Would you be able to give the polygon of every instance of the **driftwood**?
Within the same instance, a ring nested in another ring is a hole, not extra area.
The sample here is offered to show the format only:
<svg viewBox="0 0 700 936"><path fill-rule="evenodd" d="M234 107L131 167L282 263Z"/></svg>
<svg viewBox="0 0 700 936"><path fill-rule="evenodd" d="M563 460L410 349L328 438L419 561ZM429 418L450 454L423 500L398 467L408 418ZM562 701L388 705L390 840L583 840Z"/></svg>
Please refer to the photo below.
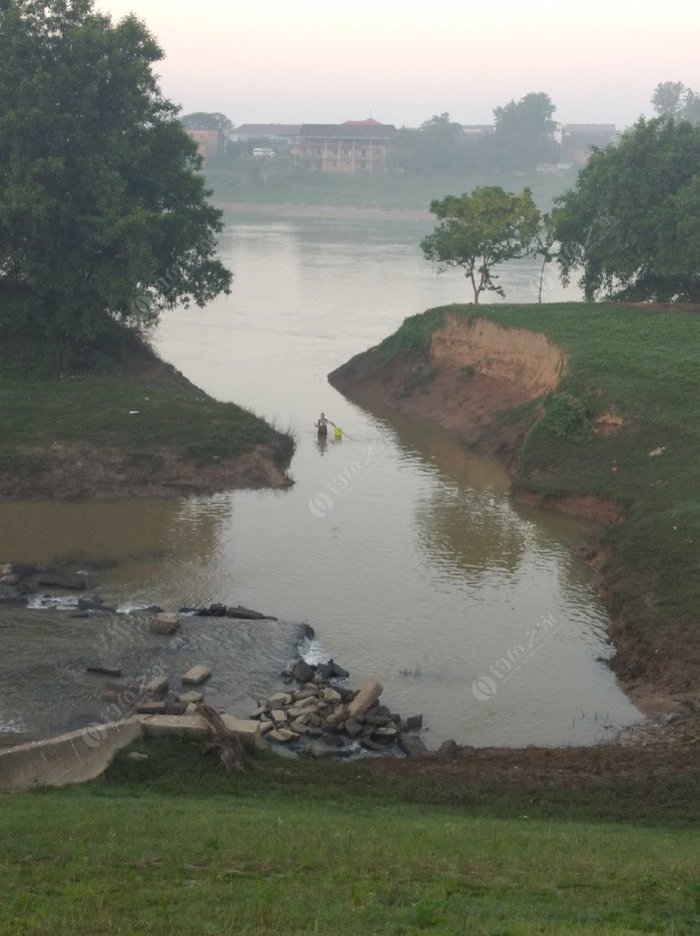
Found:
<svg viewBox="0 0 700 936"><path fill-rule="evenodd" d="M205 754L214 751L218 753L222 764L227 773L241 773L245 770L247 759L242 743L238 734L229 730L218 712L204 702L198 702L195 709L207 723L213 736L212 740L206 743L203 748Z"/></svg>

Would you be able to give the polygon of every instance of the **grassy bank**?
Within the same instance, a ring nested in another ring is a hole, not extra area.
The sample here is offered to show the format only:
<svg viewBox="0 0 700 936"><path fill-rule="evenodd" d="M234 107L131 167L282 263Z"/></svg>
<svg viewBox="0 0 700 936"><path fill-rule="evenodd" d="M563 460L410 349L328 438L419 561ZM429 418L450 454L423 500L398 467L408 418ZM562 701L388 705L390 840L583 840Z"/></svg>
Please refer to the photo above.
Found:
<svg viewBox="0 0 700 936"><path fill-rule="evenodd" d="M558 305L505 305L481 307L478 314L506 327L520 327L543 333L569 354L568 376L544 403L544 414L526 436L515 466L517 484L544 495L593 495L620 503L625 509L625 520L607 529L602 540L613 549L604 572L613 611L625 627L615 634L616 643L628 640L628 648L618 661L620 674L630 680L645 677L675 693L696 693L700 661L700 629L697 622L700 603L700 502L697 496L697 474L700 461L700 369L697 364L697 350L700 345L700 315L682 311L573 303ZM431 332L440 326L444 310L437 309L411 318L381 345L377 358L384 366L403 351L410 354L427 346ZM622 420L622 427L606 435L595 431L596 418L610 411ZM473 307L449 306L449 312L467 317L474 314ZM500 413L503 423L523 413Z"/></svg>
<svg viewBox="0 0 700 936"><path fill-rule="evenodd" d="M123 357L88 372L59 375L4 360L0 369L0 496L103 496L122 492L138 494L138 488L147 477L156 491L159 476L165 484L186 466L196 489L200 480L206 486L206 472L234 461L263 445L281 468L287 464L294 446L291 439L273 429L261 419L233 404L215 401L144 347L135 345ZM187 488L186 476L172 483ZM70 487L78 479L85 490Z"/></svg>
<svg viewBox="0 0 700 936"><path fill-rule="evenodd" d="M123 751L105 778L83 787L0 797L1 870L4 896L0 910L0 933L178 933L297 934L568 933L694 932L700 901L695 867L700 835L667 804L665 820L659 812L641 822L622 809L615 822L586 817L584 780L565 803L548 814L531 787L505 793L492 783L479 790L423 780L417 770L410 779L384 776L371 764L295 762L269 755L242 777L228 778L214 759L205 759L193 745L151 741L137 746L149 759L133 761ZM689 777L685 791L675 789L672 799L693 802Z"/></svg>

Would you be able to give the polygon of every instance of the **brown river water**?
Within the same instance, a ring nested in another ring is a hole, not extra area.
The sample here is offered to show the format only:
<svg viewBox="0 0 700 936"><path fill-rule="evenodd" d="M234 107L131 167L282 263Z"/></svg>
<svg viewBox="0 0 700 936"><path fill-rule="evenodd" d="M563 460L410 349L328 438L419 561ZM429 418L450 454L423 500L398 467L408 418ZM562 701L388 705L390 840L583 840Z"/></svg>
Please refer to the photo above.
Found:
<svg viewBox="0 0 700 936"><path fill-rule="evenodd" d="M121 613L76 620L37 597L29 610L0 608L0 730L42 732L115 714L101 697L105 679L84 672L94 660L119 662L129 683L163 671L176 677L198 661L214 671L206 693L211 702L243 716L278 682L278 674L295 653L304 621L314 627L317 639L300 644L308 660L332 657L350 671L352 685L373 677L383 683L385 702L404 715L423 713L429 748L450 737L472 745L589 744L614 737L618 730L642 718L609 672L605 609L591 586L588 570L570 550L596 528L564 517L511 504L504 468L464 451L456 437L432 425L388 412L370 414L344 399L325 381L327 372L392 332L406 315L468 297L465 280L457 274L438 278L417 249L425 221L231 218L220 248L236 274L233 291L204 310L179 310L166 316L154 338L161 355L212 396L246 405L296 437L297 450L290 469L295 486L283 492L240 491L168 501L0 504L0 561L48 561L67 557L99 571L99 593ZM251 606L278 616L280 623L188 619L173 639L151 636L145 615L124 613L154 602L168 609L216 601ZM537 269L522 261L502 272L509 301L531 301L537 295ZM319 450L313 425L321 409L344 429L345 439ZM544 300L570 298L551 276L546 280Z"/></svg>

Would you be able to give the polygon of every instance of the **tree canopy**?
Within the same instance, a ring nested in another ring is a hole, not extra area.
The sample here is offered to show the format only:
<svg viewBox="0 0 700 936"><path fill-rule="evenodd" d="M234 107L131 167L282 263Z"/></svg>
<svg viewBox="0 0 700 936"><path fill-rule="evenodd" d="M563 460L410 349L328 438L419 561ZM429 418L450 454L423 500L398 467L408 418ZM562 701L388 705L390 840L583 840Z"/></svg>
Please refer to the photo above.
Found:
<svg viewBox="0 0 700 936"><path fill-rule="evenodd" d="M533 168L538 161L545 161L552 158L557 148L553 135L557 123L552 118L556 108L547 94L543 92L531 92L518 101L511 100L507 105L494 109L495 131L492 144L496 161L505 168L518 169Z"/></svg>
<svg viewBox="0 0 700 936"><path fill-rule="evenodd" d="M209 204L196 147L179 122L176 107L162 96L151 67L163 54L143 24L130 15L114 25L109 17L95 11L91 0L2 0L0 7L0 335L28 347L52 349L66 360L85 360L113 330L115 321L137 329L154 323L162 310L190 300L202 305L229 287L231 275L216 258L216 235L222 228L220 212Z"/></svg>
<svg viewBox="0 0 700 936"><path fill-rule="evenodd" d="M458 196L450 196L431 202L430 211L440 220L435 230L421 241L421 247L426 259L439 263L438 272L460 267L471 284L476 305L483 291L493 291L502 296L504 291L492 273L492 267L507 260L519 258L527 254L538 230L540 217L528 188L517 194L510 193L497 186L484 186Z"/></svg>
<svg viewBox="0 0 700 936"><path fill-rule="evenodd" d="M578 176L574 187L555 200L554 223L559 244L558 261L565 284L575 271L581 270L580 284L588 300L601 297L632 301L700 301L700 127L667 116L648 120L641 118L616 143L594 153Z"/></svg>
<svg viewBox="0 0 700 936"><path fill-rule="evenodd" d="M652 96L651 102L657 115L662 116L668 116L678 119L684 119L696 123L700 122L700 95L680 82L665 81L657 85Z"/></svg>

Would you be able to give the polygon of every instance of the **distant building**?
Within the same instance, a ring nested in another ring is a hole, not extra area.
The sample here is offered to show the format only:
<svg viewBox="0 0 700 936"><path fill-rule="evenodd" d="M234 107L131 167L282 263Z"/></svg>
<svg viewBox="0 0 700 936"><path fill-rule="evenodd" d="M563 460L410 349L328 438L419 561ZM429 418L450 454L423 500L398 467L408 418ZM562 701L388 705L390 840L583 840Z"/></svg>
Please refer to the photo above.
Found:
<svg viewBox="0 0 700 936"><path fill-rule="evenodd" d="M591 153L591 147L603 148L618 139L618 133L614 124L568 124L562 126L562 136L561 140L563 160L579 165L585 164Z"/></svg>
<svg viewBox="0 0 700 936"><path fill-rule="evenodd" d="M345 122L341 124L302 124L292 150L295 157L316 171L333 174L384 173L386 169L387 144L395 131L395 126L381 123L371 119Z"/></svg>
<svg viewBox="0 0 700 936"><path fill-rule="evenodd" d="M487 137L492 136L495 132L495 125L469 124L471 125L461 125L463 135L469 139L477 140L481 140Z"/></svg>
<svg viewBox="0 0 700 936"><path fill-rule="evenodd" d="M195 141L198 147L199 155L206 161L221 151L223 144L223 135L219 130L209 129L186 129L186 131Z"/></svg>
<svg viewBox="0 0 700 936"><path fill-rule="evenodd" d="M267 124L256 124L248 123L233 128L228 135L229 141L236 142L267 141L272 149L291 146L297 138L301 124L281 124L277 123Z"/></svg>

